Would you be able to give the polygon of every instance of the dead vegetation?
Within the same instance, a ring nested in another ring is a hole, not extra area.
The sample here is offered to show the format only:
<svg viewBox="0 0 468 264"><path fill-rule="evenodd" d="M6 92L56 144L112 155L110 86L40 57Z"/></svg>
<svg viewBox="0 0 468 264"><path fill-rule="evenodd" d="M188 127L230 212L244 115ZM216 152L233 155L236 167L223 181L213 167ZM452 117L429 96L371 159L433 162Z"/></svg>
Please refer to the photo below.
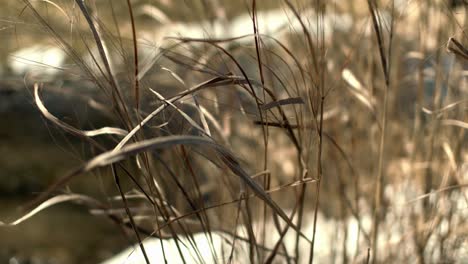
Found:
<svg viewBox="0 0 468 264"><path fill-rule="evenodd" d="M86 149L86 162L59 178L30 204L24 217L6 225L16 225L42 210L57 203L72 202L85 206L102 222L103 216L121 228L131 241L137 242L146 262L150 263L143 241L149 236L187 243L196 250L195 233L218 239L219 231L229 235L230 240L247 242L248 250L238 253L234 250L219 262L224 263L246 258L251 262L352 263L461 263L468 260L466 223L468 196L467 114L466 59L466 6L454 7L447 1L363 1L350 5L351 1L312 1L281 1L263 6L262 0L241 2L234 12L226 1L162 1L158 3L135 3L128 1L56 1L32 2L24 0L23 18L36 21L36 28L66 53L68 64L60 67L59 83L39 83L32 78L25 78L39 112L55 127L81 140ZM108 125L85 130L55 116L41 98L57 85L68 85L78 97L83 85L89 92L84 99L93 110L110 116ZM99 197L73 191L73 182L79 177L110 178L114 185L101 184ZM333 249L319 245L325 237L316 235L322 214L334 224L326 234L338 238ZM245 24L237 15L248 14ZM274 238L264 235L270 232L278 233ZM273 9L276 13L270 19L267 14Z"/></svg>

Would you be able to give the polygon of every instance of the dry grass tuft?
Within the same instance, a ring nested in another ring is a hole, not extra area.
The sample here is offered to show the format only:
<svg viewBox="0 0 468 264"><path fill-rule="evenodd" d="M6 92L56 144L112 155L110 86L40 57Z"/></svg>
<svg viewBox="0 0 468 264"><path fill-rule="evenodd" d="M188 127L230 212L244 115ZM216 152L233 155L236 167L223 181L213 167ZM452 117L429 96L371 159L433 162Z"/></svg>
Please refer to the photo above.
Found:
<svg viewBox="0 0 468 264"><path fill-rule="evenodd" d="M123 1L25 1L21 14L25 21L35 18L36 30L67 55L67 64L53 73L58 82L50 81L41 83L26 74L25 82L32 90L35 104L44 118L56 128L80 140L86 150L85 162L57 180L26 207L30 210L17 220L2 225L17 225L50 206L66 202L78 203L96 214L96 221L111 220L134 242L138 243L143 263L155 262L151 247L161 247L162 261L171 254L201 262L215 260L222 255L222 262L249 261L253 263L267 262L310 263L392 263L396 262L447 263L468 261L467 227L463 220L467 215L467 94L465 65L468 59L466 33L468 6L458 7L445 1L361 1L362 5L352 1L279 1L273 5L254 0L231 7L230 1L162 1L158 3ZM79 97L83 88L89 91L85 97L94 112L108 116L108 123L86 129L50 110L42 95L53 92L56 85L70 86L71 96ZM109 178L115 185L99 185L100 196L72 191L73 181L94 175ZM196 248L207 242L209 250ZM332 246L324 247L322 241L329 241Z"/></svg>

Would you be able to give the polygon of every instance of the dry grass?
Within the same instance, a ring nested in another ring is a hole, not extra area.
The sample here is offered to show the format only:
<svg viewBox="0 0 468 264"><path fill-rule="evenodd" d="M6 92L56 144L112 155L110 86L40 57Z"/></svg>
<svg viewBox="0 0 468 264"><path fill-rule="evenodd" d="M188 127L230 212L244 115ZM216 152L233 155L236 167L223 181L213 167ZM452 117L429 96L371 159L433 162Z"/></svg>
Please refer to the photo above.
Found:
<svg viewBox="0 0 468 264"><path fill-rule="evenodd" d="M187 243L196 232L217 237L220 231L248 244L243 257L252 262L323 262L322 253L314 250L324 237L316 236L321 214L336 222L328 233L340 238L325 259L331 262L372 263L416 262L421 263L461 263L468 260L466 219L468 202L467 181L468 152L466 103L468 92L464 67L467 57L465 28L467 7L452 8L447 1L368 1L362 5L327 1L282 1L268 5L254 0L241 3L232 10L224 1L201 1L195 4L187 1L163 1L157 4L124 1L100 3L76 1L35 2L24 0L23 20L36 22L35 31L47 33L50 41L65 51L69 63L58 77L79 97L82 88L92 91L85 96L93 110L109 116L108 125L86 130L54 116L40 97L57 83L37 83L29 77L25 81L41 114L59 129L81 140L86 147L87 161L59 179L27 206L31 211L9 225L17 225L47 207L64 202L78 203L117 224L132 241L138 242L146 262L150 264L143 242L145 237L172 238ZM78 177L89 177L94 174L113 179L114 187L100 186L102 195L97 197L62 190ZM228 22L244 11L250 13L248 35L229 36ZM279 7L287 23L277 31L267 32L265 10ZM162 14L175 14L157 21L141 13L146 10ZM203 36L185 35L182 24L193 31L198 27ZM352 249L347 234L351 231L358 233ZM273 242L267 239L265 233L278 233ZM247 231L242 235L237 230L240 225ZM350 231L350 220L356 223Z"/></svg>

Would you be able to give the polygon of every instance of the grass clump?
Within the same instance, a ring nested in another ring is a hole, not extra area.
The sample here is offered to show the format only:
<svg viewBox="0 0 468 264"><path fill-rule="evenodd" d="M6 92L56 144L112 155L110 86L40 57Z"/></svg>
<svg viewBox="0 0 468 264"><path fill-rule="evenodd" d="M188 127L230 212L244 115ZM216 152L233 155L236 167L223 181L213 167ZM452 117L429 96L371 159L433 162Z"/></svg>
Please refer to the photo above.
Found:
<svg viewBox="0 0 468 264"><path fill-rule="evenodd" d="M462 261L467 258L465 217L467 204L466 95L464 64L466 60L465 7L456 7L444 1L370 1L359 3L288 1L266 4L255 0L236 5L224 1L137 3L126 1L86 2L82 1L32 2L25 0L22 15L38 22L37 30L48 34L49 40L66 53L68 62L57 76L62 82L38 83L32 78L25 79L41 115L54 126L82 142L84 163L58 179L26 207L31 211L11 225L19 224L40 210L58 203L75 202L115 223L130 240L138 244L143 263L150 263L156 256L143 243L149 236L158 239L161 261L173 254L188 262L231 261L306 263L339 262L367 263L416 262L422 263ZM71 96L79 97L90 106L89 116L96 112L107 117L103 125L87 124L79 126L55 116L43 99L53 86L68 86ZM99 194L72 192L73 180L92 175L113 183L98 185Z"/></svg>

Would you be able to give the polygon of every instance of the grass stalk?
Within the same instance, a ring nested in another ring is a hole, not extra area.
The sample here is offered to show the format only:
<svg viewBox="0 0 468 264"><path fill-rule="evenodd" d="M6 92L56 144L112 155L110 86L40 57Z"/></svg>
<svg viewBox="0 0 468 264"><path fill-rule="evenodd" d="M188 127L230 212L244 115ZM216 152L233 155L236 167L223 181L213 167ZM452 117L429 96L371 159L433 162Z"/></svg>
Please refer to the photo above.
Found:
<svg viewBox="0 0 468 264"><path fill-rule="evenodd" d="M385 50L384 36L382 31L384 28L382 24L382 19L379 14L376 1L368 0L367 2L372 21L374 31L377 41L382 69L385 80L385 86L383 102L382 124L382 128L380 137L378 159L377 175L375 184L376 188L372 229L372 250L373 254L372 263L378 263L378 247L379 227L383 213L382 208L383 190L385 182L384 171L385 150L385 145L387 129L388 96L391 85L390 78L392 42L393 37L394 23L393 19L395 15L394 10L395 9L393 0L391 1L392 7L392 13L387 52Z"/></svg>

